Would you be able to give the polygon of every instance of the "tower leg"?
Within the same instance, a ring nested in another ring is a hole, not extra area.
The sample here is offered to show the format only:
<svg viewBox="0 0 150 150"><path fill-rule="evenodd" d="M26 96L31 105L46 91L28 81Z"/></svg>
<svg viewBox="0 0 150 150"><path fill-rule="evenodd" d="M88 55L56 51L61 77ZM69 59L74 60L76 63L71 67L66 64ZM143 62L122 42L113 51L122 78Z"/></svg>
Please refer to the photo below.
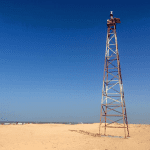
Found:
<svg viewBox="0 0 150 150"><path fill-rule="evenodd" d="M102 104L101 107L100 120L99 131L99 135L101 135L100 132L100 130L102 122L101 123L102 119L101 121L102 117L102 106L103 108Z"/></svg>

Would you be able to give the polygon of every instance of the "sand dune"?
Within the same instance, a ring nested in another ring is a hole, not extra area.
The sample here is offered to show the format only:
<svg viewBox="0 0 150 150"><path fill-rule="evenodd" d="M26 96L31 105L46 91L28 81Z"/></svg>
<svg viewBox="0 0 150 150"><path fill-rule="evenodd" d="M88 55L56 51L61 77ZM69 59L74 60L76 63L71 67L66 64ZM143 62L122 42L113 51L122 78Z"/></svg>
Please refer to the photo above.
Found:
<svg viewBox="0 0 150 150"><path fill-rule="evenodd" d="M114 138L106 136L107 137L101 137L98 135L99 129L99 123L93 124L79 124L75 125L53 124L37 124L15 125L0 125L0 150L54 150L109 150L150 150L150 125L132 124L129 125L130 137L127 139L115 137ZM124 129L119 129L110 128L107 130L107 134L117 136L124 136Z"/></svg>

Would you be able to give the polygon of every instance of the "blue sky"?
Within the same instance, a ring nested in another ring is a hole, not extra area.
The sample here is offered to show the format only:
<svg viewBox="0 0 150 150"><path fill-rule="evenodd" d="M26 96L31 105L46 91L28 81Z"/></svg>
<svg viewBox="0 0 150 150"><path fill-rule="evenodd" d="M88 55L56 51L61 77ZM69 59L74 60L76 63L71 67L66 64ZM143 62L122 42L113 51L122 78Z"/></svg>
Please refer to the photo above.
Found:
<svg viewBox="0 0 150 150"><path fill-rule="evenodd" d="M106 39L107 29L106 22L109 17L110 11L114 11L114 16L121 19L121 24L117 25L118 46L120 57L128 119L129 123L150 123L150 99L149 101L150 82L150 15L149 2L143 1L141 3L137 1L116 2L112 4L112 1L102 2L97 0L87 1L63 1L57 0L53 1L43 0L36 1L30 0L22 1L16 0L0 1L0 66L1 70L0 77L0 116L1 120L45 121L54 121L99 122L104 63L104 58L106 46Z"/></svg>

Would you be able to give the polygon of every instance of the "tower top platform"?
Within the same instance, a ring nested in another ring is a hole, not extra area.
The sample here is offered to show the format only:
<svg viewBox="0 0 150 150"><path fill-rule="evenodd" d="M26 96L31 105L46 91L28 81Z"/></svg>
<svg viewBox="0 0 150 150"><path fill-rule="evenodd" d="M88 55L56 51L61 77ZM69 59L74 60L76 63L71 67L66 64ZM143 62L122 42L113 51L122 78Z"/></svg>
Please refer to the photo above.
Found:
<svg viewBox="0 0 150 150"><path fill-rule="evenodd" d="M120 18L113 18L113 11L111 11L110 14L110 19L107 20L107 25L108 27L116 25L116 23L121 23Z"/></svg>

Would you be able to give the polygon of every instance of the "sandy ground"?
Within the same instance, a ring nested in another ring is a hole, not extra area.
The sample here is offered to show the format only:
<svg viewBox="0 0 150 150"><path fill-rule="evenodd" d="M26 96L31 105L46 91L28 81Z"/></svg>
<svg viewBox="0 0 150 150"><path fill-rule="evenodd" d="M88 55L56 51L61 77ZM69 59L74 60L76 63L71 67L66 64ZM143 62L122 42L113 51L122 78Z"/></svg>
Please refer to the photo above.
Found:
<svg viewBox="0 0 150 150"><path fill-rule="evenodd" d="M79 124L75 125L53 124L41 124L9 125L0 125L0 150L56 150L150 150L150 125L130 124L129 127L130 137L127 139L116 137L100 137L95 135L99 133L99 123L93 124ZM122 128L120 129L109 128L107 131L107 134L117 136L124 136L124 131Z"/></svg>

